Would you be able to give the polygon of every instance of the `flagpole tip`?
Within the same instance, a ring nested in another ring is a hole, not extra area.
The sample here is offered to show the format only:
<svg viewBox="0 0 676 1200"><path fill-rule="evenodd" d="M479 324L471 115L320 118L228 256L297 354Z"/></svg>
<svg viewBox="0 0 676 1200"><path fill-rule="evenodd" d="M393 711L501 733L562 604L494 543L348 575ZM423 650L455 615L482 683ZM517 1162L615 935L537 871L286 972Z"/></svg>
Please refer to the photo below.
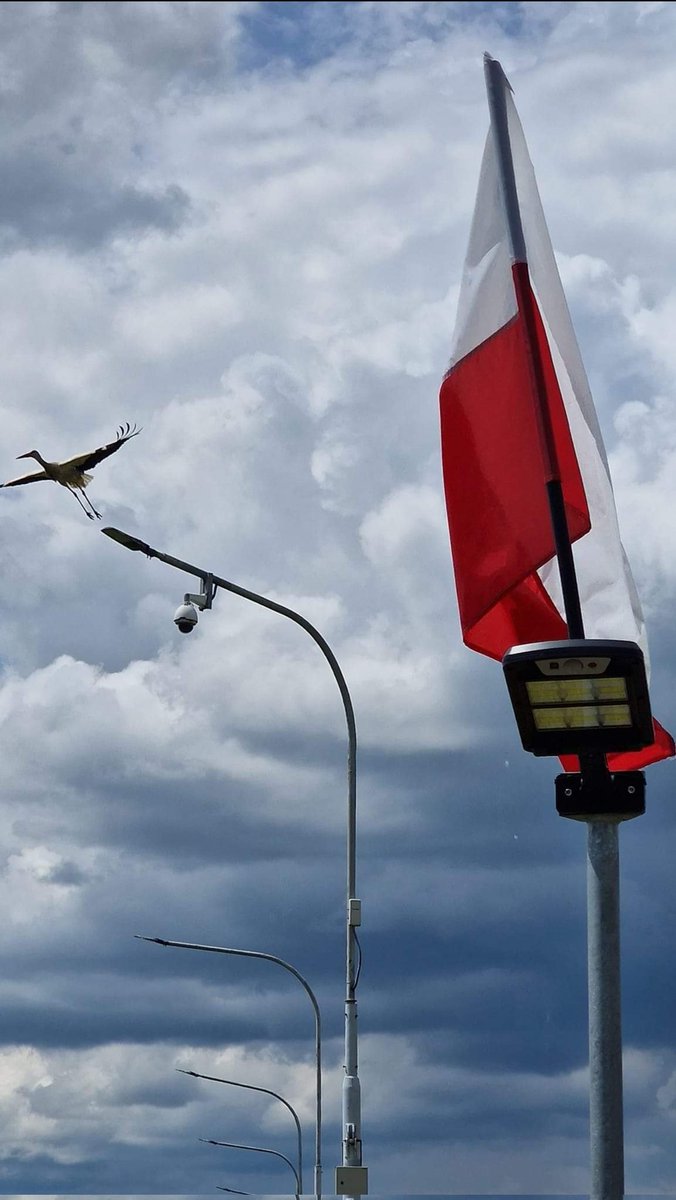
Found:
<svg viewBox="0 0 676 1200"><path fill-rule="evenodd" d="M513 89L499 60L495 59L490 53L486 51L483 56L484 71L487 81L492 81L494 86L499 79L513 94Z"/></svg>

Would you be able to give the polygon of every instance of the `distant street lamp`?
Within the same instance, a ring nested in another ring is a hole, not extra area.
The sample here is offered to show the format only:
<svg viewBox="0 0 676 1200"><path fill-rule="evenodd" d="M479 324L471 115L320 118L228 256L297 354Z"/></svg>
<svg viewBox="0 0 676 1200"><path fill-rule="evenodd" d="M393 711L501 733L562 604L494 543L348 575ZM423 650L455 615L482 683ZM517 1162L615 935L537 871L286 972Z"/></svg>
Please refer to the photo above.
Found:
<svg viewBox="0 0 676 1200"><path fill-rule="evenodd" d="M141 935L134 935L139 940L143 940L167 947L188 949L263 960L275 963L289 972L300 982L311 1002L315 1020L315 1078L316 1082L315 1165L314 1174L315 1196L321 1197L322 1170L321 1156L322 1105L321 1028L321 1015L317 999L309 983L296 968L280 957L267 953L236 948L218 947L200 944L188 943ZM282 1101L292 1113L297 1126L299 1151L299 1171L300 1187L302 1192L302 1141L299 1121L295 1111L284 1098L267 1089L239 1083L234 1085L255 1090L264 1091ZM200 1078L213 1079L214 1077L197 1075L197 1072L185 1071L184 1073ZM235 1081L225 1080L216 1081L234 1084Z"/></svg>
<svg viewBox="0 0 676 1200"><path fill-rule="evenodd" d="M300 1192L300 1183L296 1169L291 1161L284 1155L277 1151L261 1147L244 1145L237 1143L233 1143L211 1139L200 1138L199 1140L207 1144L224 1147L247 1150L276 1156L286 1162L293 1172L296 1184L295 1197L299 1200Z"/></svg>
<svg viewBox="0 0 676 1200"><path fill-rule="evenodd" d="M190 632L197 622L196 606L201 610L211 608L214 596L218 588L231 592L286 617L302 627L318 645L330 667L340 692L345 714L348 739L347 772L347 870L345 1009L345 1058L342 1097L342 1167L336 1169L335 1192L339 1194L357 1196L368 1192L368 1169L362 1165L361 1110L361 1091L358 1071L357 988L361 959L356 929L361 923L361 902L356 895L356 725L351 697L340 666L328 643L313 625L301 615L289 608L195 566L158 551L137 538L111 527L101 530L105 535L130 550L161 561L200 580L201 590L198 594L187 593L174 618L179 630L184 633ZM316 1180L316 1193L321 1192Z"/></svg>
<svg viewBox="0 0 676 1200"><path fill-rule="evenodd" d="M299 1182L300 1192L303 1193L302 1143L302 1134L300 1122L297 1112L289 1102L280 1094L270 1089L233 1080L215 1077L189 1070L177 1068L179 1072L199 1079L217 1082L254 1091L268 1095L280 1101L288 1110L291 1114L295 1124L297 1137L297 1171Z"/></svg>

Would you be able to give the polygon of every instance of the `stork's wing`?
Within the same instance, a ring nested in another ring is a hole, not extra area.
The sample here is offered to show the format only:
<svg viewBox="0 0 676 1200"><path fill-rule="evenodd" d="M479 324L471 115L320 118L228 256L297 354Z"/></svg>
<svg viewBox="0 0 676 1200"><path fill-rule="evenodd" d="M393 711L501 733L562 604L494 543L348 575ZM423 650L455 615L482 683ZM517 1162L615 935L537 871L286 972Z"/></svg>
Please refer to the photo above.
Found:
<svg viewBox="0 0 676 1200"><path fill-rule="evenodd" d="M45 480L50 478L44 470L42 470L37 472L23 475L0 485L0 487L10 487L40 480Z"/></svg>
<svg viewBox="0 0 676 1200"><path fill-rule="evenodd" d="M128 423L118 428L116 439L112 442L87 453L75 457L62 464L63 467L75 467L79 470L85 471L94 467L102 460L115 452L130 439L142 431Z"/></svg>

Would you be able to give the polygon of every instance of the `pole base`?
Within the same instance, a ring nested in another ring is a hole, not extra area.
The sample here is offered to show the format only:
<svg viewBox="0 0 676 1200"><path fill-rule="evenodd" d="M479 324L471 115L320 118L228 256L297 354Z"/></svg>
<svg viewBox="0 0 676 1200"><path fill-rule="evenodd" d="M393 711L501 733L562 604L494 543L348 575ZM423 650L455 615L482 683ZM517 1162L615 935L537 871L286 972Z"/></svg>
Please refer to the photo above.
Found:
<svg viewBox="0 0 676 1200"><path fill-rule="evenodd" d="M637 817L645 813L645 777L643 772L629 772L607 773L600 777L589 778L579 773L567 773L557 776L555 781L556 809L560 816L585 822L596 817L622 821Z"/></svg>

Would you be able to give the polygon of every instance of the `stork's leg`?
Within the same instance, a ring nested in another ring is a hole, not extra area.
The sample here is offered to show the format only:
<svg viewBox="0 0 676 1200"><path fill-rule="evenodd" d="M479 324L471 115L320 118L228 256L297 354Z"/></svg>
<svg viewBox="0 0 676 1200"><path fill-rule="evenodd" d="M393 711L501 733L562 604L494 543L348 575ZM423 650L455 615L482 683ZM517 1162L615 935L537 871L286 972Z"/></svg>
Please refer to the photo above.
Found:
<svg viewBox="0 0 676 1200"><path fill-rule="evenodd" d="M93 515L92 520L95 516L95 518L101 519L101 515L93 506L87 495L84 490L85 489L80 489L81 494L82 498L86 503L91 511Z"/></svg>
<svg viewBox="0 0 676 1200"><path fill-rule="evenodd" d="M68 487L68 489L74 497L89 519L94 519L94 516L90 513L82 502L78 493L74 488Z"/></svg>

